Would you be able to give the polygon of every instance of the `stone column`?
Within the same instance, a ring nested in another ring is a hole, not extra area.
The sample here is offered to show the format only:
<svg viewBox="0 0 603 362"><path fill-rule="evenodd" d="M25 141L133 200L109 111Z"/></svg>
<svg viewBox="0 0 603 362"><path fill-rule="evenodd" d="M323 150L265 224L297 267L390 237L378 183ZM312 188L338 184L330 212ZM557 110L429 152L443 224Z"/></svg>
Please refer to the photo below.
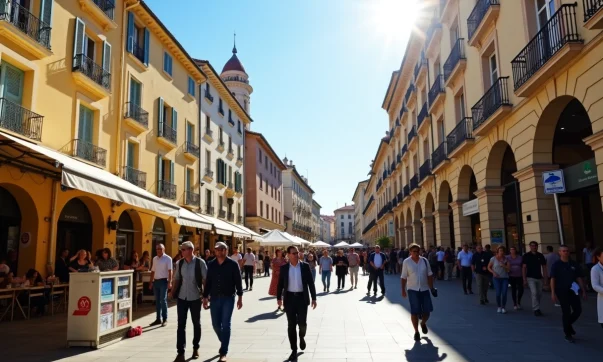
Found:
<svg viewBox="0 0 603 362"><path fill-rule="evenodd" d="M413 229L413 242L421 246L425 246L423 242L422 223L420 220L415 220L412 225Z"/></svg>
<svg viewBox="0 0 603 362"><path fill-rule="evenodd" d="M584 139L585 144L591 147L594 152L595 156L595 163L597 168L597 172L599 185L599 195L601 198L601 202L603 206L603 199L601 190L603 190L603 131L600 131L595 134Z"/></svg>
<svg viewBox="0 0 603 362"><path fill-rule="evenodd" d="M397 234L399 235L399 239L400 243L399 243L398 247L407 246L406 241L404 229L403 225L402 227L397 228Z"/></svg>
<svg viewBox="0 0 603 362"><path fill-rule="evenodd" d="M462 216L462 204L467 201L457 201L450 203L452 209L453 215L455 242L458 243L457 247L465 244L469 245L473 244L472 243L471 221L469 216Z"/></svg>
<svg viewBox="0 0 603 362"><path fill-rule="evenodd" d="M411 225L407 225L406 227L405 225L406 235L406 239L407 245L409 245L414 242L413 233L413 228Z"/></svg>
<svg viewBox="0 0 603 362"><path fill-rule="evenodd" d="M547 245L557 248L560 242L554 200L553 196L544 194L542 176L542 172L557 169L558 165L544 164L538 164L525 167L512 175L519 181L525 246L532 241L540 243L540 251L544 250Z"/></svg>
<svg viewBox="0 0 603 362"><path fill-rule="evenodd" d="M474 194L478 197L479 203L481 238L482 245L491 244L491 236L490 231L495 229L502 230L504 236L504 226L503 200L502 195L504 191L504 187L484 187L484 188L477 190Z"/></svg>
<svg viewBox="0 0 603 362"><path fill-rule="evenodd" d="M434 224L434 217L432 216L426 216L421 219L421 220L423 228L423 231L425 247L427 248L427 247L435 245Z"/></svg>
<svg viewBox="0 0 603 362"><path fill-rule="evenodd" d="M451 247L450 232L450 225L449 220L450 210L444 210L440 211L435 211L434 216L436 228L436 235L437 245L444 247Z"/></svg>

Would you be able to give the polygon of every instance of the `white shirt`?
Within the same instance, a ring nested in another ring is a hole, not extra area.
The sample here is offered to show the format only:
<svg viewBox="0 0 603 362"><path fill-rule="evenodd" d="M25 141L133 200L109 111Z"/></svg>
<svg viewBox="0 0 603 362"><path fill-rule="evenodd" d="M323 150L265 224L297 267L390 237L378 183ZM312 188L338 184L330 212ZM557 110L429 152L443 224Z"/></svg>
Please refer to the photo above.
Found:
<svg viewBox="0 0 603 362"><path fill-rule="evenodd" d="M425 291L429 290L428 277L433 275L431 268L426 258L422 257L416 262L409 257L403 261L401 276L401 279L407 279L406 290Z"/></svg>
<svg viewBox="0 0 603 362"><path fill-rule="evenodd" d="M246 253L244 257L245 262L244 265L247 266L253 266L255 262L255 255L252 253Z"/></svg>
<svg viewBox="0 0 603 362"><path fill-rule="evenodd" d="M238 263L242 258L240 254L241 253L237 253L232 255L231 254L230 258Z"/></svg>
<svg viewBox="0 0 603 362"><path fill-rule="evenodd" d="M154 275L154 279L167 279L169 276L169 271L173 269L173 265L171 257L165 254L160 257L156 256L153 258L151 271L155 273Z"/></svg>
<svg viewBox="0 0 603 362"><path fill-rule="evenodd" d="M376 268L380 268L383 263L383 261L380 253L375 253L373 262Z"/></svg>
<svg viewBox="0 0 603 362"><path fill-rule="evenodd" d="M445 252L440 250L436 253L437 257L437 261L440 262L444 261L445 253Z"/></svg>
<svg viewBox="0 0 603 362"><path fill-rule="evenodd" d="M301 272L301 264L299 261L295 267L290 262L289 266L288 281L288 292L303 292L303 286Z"/></svg>
<svg viewBox="0 0 603 362"><path fill-rule="evenodd" d="M472 252L468 251L466 252L462 250L462 251L459 252L457 257L462 267L470 267L472 264L472 256L473 256Z"/></svg>

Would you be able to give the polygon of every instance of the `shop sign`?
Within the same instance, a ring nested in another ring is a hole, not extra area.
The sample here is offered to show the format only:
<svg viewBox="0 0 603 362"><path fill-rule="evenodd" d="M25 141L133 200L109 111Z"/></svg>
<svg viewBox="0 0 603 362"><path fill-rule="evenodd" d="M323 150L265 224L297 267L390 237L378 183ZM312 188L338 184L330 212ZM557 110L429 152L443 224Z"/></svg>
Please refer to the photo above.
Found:
<svg viewBox="0 0 603 362"><path fill-rule="evenodd" d="M598 174L594 158L563 169L565 180L566 188L568 192L595 185L598 183Z"/></svg>
<svg viewBox="0 0 603 362"><path fill-rule="evenodd" d="M464 216L468 216L479 213L479 202L477 198L469 201L462 204L462 215Z"/></svg>
<svg viewBox="0 0 603 362"><path fill-rule="evenodd" d="M554 170L550 171L542 172L544 193L547 194L565 193L566 189L563 170Z"/></svg>
<svg viewBox="0 0 603 362"><path fill-rule="evenodd" d="M81 296L83 297L80 297L77 303L77 308L73 313L74 316L86 316L91 310L91 306L92 304L90 298L86 296Z"/></svg>
<svg viewBox="0 0 603 362"><path fill-rule="evenodd" d="M491 244L503 244L504 240L504 231L501 229L492 229L494 230L490 230L490 240Z"/></svg>
<svg viewBox="0 0 603 362"><path fill-rule="evenodd" d="M31 233L27 232L25 232L21 234L20 241L22 247L28 247L31 241Z"/></svg>

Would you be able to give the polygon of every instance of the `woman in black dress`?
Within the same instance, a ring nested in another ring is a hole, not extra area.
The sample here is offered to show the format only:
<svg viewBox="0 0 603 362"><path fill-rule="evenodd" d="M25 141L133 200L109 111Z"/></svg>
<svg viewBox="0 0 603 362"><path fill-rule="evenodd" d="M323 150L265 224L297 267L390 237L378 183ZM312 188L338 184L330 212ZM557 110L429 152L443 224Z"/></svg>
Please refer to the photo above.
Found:
<svg viewBox="0 0 603 362"><path fill-rule="evenodd" d="M336 255L333 260L333 263L336 267L336 273L338 281L338 289L345 289L345 277L348 273L348 266L349 264L347 258L343 254L343 250L339 249Z"/></svg>

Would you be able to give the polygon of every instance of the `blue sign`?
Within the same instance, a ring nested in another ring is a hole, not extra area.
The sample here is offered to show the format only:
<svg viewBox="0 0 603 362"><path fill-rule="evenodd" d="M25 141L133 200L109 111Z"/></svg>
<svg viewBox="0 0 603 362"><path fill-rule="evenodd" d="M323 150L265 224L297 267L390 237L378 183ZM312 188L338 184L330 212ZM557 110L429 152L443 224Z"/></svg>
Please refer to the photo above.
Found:
<svg viewBox="0 0 603 362"><path fill-rule="evenodd" d="M543 181L544 193L547 194L565 193L566 191L565 183L564 179L563 170L554 170L552 171L547 171L542 173Z"/></svg>

